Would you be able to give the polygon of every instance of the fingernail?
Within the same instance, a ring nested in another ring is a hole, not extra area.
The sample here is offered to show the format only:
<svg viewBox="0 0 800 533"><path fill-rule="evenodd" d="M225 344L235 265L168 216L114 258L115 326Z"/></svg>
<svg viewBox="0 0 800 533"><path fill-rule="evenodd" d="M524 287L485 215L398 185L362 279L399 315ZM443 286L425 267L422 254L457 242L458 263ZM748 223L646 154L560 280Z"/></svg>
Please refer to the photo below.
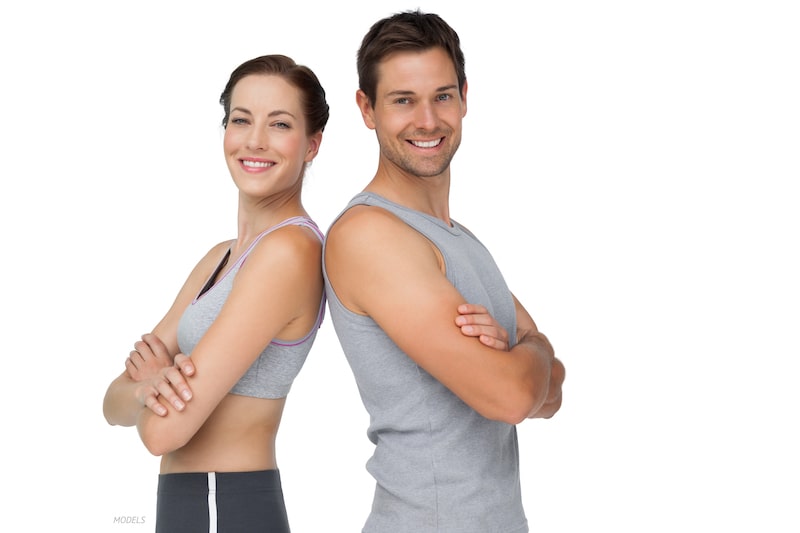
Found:
<svg viewBox="0 0 800 533"><path fill-rule="evenodd" d="M182 393L182 397L187 401L191 399L191 392L188 390L184 390Z"/></svg>
<svg viewBox="0 0 800 533"><path fill-rule="evenodd" d="M184 403L179 400L176 399L174 402L175 407L179 410L182 410L184 407Z"/></svg>

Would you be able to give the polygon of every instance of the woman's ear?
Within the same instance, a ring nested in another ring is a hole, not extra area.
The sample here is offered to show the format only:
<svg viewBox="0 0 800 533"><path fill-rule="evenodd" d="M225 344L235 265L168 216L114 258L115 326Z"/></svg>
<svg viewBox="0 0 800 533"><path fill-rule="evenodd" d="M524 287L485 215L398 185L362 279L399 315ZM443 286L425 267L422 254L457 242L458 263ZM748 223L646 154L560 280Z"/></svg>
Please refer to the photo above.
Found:
<svg viewBox="0 0 800 533"><path fill-rule="evenodd" d="M308 147L306 155L304 161L307 163L311 162L317 155L321 144L322 138L322 132L320 131L309 137L308 142Z"/></svg>

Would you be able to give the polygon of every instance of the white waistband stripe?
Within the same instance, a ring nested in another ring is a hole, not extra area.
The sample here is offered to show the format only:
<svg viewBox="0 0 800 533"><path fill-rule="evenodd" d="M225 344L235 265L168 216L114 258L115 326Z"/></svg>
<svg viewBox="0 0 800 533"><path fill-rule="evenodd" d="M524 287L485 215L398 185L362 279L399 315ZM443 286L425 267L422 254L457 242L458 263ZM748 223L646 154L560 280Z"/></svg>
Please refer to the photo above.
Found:
<svg viewBox="0 0 800 533"><path fill-rule="evenodd" d="M214 472L208 472L208 500L209 522L209 533L217 533L217 516L216 493L216 480Z"/></svg>

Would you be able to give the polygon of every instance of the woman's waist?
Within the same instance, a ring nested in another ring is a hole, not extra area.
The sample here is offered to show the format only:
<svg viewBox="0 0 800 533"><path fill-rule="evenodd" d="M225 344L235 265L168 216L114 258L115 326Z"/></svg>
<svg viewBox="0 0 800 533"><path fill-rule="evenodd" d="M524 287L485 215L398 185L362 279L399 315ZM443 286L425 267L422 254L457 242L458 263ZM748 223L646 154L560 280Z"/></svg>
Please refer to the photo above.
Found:
<svg viewBox="0 0 800 533"><path fill-rule="evenodd" d="M186 445L163 456L161 463L161 473L228 471L235 472L276 469L275 443L284 401L280 400L265 400L229 395L223 401Z"/></svg>
<svg viewBox="0 0 800 533"><path fill-rule="evenodd" d="M228 438L212 439L204 439L202 443L191 441L186 446L162 456L160 474L196 472L240 472L277 469L277 463L275 452L275 437L254 439L250 438L236 440Z"/></svg>

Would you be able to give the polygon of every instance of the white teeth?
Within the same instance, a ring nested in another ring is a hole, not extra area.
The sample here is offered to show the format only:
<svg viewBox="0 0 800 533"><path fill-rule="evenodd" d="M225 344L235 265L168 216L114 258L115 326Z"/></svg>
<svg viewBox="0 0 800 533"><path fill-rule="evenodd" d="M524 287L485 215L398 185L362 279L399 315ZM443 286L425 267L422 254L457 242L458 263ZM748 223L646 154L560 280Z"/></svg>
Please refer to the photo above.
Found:
<svg viewBox="0 0 800 533"><path fill-rule="evenodd" d="M255 161L243 160L242 162L245 167L258 168L264 168L269 167L274 165L274 163L270 162L261 162Z"/></svg>
<svg viewBox="0 0 800 533"><path fill-rule="evenodd" d="M422 148L431 148L436 146L441 143L441 138L431 141L410 141L416 146Z"/></svg>

